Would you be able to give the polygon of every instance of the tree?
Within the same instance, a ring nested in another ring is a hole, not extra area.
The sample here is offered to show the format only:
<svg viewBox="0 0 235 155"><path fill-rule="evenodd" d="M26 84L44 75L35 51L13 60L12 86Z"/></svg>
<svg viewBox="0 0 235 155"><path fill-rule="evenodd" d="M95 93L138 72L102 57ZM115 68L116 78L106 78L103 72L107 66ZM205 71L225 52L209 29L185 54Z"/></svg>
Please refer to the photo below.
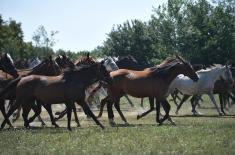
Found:
<svg viewBox="0 0 235 155"><path fill-rule="evenodd" d="M45 28L45 27L41 25L42 26L39 26L37 30L34 33L32 37L33 43L34 43L36 47L35 46L35 51L39 57L44 56L48 56L53 54L53 50L52 48L56 43L55 35L59 32L57 31L51 31L49 35Z"/></svg>

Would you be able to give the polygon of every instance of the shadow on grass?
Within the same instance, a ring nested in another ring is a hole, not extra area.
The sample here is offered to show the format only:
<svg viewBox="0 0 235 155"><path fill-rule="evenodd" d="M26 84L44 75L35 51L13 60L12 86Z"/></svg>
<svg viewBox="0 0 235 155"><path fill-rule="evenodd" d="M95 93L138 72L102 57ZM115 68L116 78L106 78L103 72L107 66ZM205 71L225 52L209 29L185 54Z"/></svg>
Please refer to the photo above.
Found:
<svg viewBox="0 0 235 155"><path fill-rule="evenodd" d="M196 117L194 118L201 117L209 117L222 118L235 118L235 115L229 115L231 114L221 116L217 115L198 115L196 116L188 114L189 115L169 115L172 117Z"/></svg>

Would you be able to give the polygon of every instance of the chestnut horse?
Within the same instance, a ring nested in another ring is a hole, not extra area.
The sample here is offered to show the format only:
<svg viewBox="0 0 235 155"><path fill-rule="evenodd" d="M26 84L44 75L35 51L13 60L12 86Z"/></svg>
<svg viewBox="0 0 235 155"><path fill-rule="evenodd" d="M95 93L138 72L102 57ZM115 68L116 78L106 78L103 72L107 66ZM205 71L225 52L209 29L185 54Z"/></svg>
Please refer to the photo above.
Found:
<svg viewBox="0 0 235 155"><path fill-rule="evenodd" d="M169 118L170 105L166 100L166 95L168 91L169 86L171 82L176 76L180 74L184 74L185 76L189 76L192 80L197 81L198 77L190 64L181 58L182 57L177 56L177 58L170 58L166 59L163 63L156 67L148 68L142 71L136 71L124 69L120 69L116 71L111 72L110 74L113 79L113 84L108 87L108 93L110 97L111 101L107 105L109 121L111 125L115 124L113 120L114 115L113 114L112 107L113 103L118 112L125 123L127 123L126 119L120 109L120 99L125 93L137 98L150 97L152 98L151 102L153 102L156 97L157 110L156 121L162 123L165 119ZM163 103L163 107L166 113L163 119L159 119L160 106L159 105L161 101Z"/></svg>
<svg viewBox="0 0 235 155"><path fill-rule="evenodd" d="M70 122L71 118L72 104L76 101L81 105L84 110L91 116L98 126L99 124L101 128L105 128L96 118L85 101L85 91L86 87L97 81L101 80L107 83L111 83L112 81L111 77L102 63L96 63L87 67L76 67L63 72L63 74L56 76L45 76L33 75L22 78L18 84L16 90L16 101L10 109L6 116L6 117L0 128L3 128L11 115L17 107L22 106L23 110L23 114L22 114L24 121L24 126L28 129L31 118L28 121L28 114L30 110L34 105L35 99L43 104L48 104L48 105L61 103L65 103L67 110L68 125L67 126L68 130L71 130ZM36 112L34 117L40 114L40 112Z"/></svg>

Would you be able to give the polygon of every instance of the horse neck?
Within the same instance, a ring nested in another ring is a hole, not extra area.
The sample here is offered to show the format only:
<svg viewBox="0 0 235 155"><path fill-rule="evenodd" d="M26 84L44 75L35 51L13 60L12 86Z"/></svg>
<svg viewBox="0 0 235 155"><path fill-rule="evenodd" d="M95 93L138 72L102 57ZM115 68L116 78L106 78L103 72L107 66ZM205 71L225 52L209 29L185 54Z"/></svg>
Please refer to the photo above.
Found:
<svg viewBox="0 0 235 155"><path fill-rule="evenodd" d="M85 70L80 73L74 73L77 75L73 76L71 75L69 79L66 80L70 81L74 80L75 81L79 81L79 83L84 83L82 84L86 87L92 84L97 81L98 81L98 77L95 69L95 71L91 68L95 67L97 66L91 66L93 67Z"/></svg>
<svg viewBox="0 0 235 155"><path fill-rule="evenodd" d="M168 70L166 74L167 74L164 79L165 79L165 80L168 85L170 85L173 80L180 74L184 74L183 67L184 66L182 66L178 64L179 65L176 65Z"/></svg>
<svg viewBox="0 0 235 155"><path fill-rule="evenodd" d="M211 79L211 82L212 80L214 84L216 80L217 81L220 77L220 76L224 74L224 69L222 68L215 68L211 70L208 75Z"/></svg>

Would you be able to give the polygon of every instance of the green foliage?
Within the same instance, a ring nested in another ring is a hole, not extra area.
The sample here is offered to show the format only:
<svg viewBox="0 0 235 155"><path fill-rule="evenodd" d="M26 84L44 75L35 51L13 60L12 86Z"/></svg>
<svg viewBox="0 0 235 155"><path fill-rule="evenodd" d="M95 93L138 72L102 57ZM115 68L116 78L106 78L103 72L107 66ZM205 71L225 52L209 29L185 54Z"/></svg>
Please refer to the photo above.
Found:
<svg viewBox="0 0 235 155"><path fill-rule="evenodd" d="M206 0L168 0L168 2L154 9L150 20L146 22L135 20L127 21L122 24L114 26L108 36L107 40L101 45L91 51L91 55L95 57L103 57L104 55L121 56L133 55L141 65L146 66L158 64L164 59L169 56L175 55L176 52L181 54L193 63L202 63L206 64L215 63L224 63L228 60L235 62L235 5L233 0L213 0L212 3ZM41 57L66 52L74 61L82 54L90 51L81 51L76 53L65 50L59 50L55 52L52 49L56 42L55 37L58 31L47 32L44 26L39 26L37 30L34 33L32 38L33 42L25 43L23 40L23 33L21 28L21 24L13 20L4 21L0 15L0 52L8 52L16 59L30 58L36 56Z"/></svg>
<svg viewBox="0 0 235 155"><path fill-rule="evenodd" d="M205 0L191 0L187 1L181 0L168 0L168 3L154 9L154 11L150 21L146 23L137 20L127 21L123 24L113 28L103 46L101 51L105 54L110 55L118 55L122 56L131 54L143 65L154 64L159 62L168 56L174 55L177 51L194 63L224 63L228 60L233 61L235 57L235 7L233 2L229 0L221 1L217 1L212 4Z"/></svg>

